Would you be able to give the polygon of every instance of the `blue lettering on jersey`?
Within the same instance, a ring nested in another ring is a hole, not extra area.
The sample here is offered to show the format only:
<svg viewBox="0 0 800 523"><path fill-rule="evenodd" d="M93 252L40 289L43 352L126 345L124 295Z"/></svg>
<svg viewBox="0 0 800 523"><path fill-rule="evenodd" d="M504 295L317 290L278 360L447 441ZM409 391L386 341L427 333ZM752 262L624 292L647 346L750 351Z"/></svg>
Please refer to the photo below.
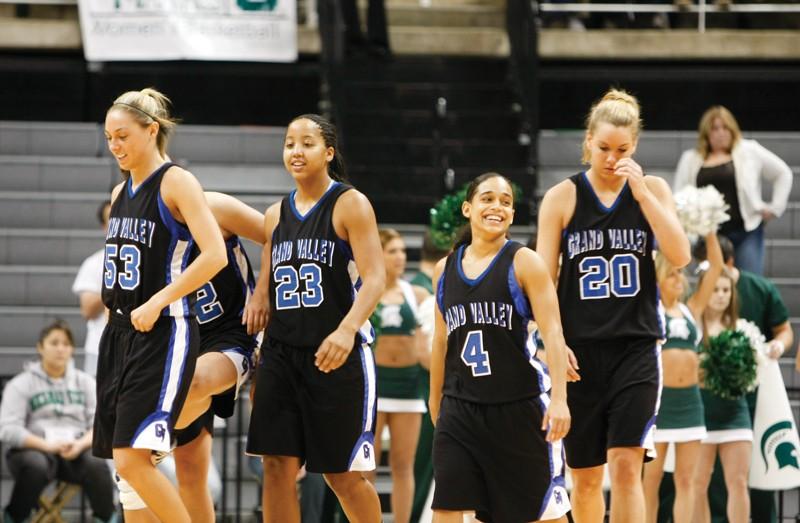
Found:
<svg viewBox="0 0 800 523"><path fill-rule="evenodd" d="M293 245L292 241L284 241L272 246L271 265L274 271L278 264L291 260L292 257Z"/></svg>
<svg viewBox="0 0 800 523"><path fill-rule="evenodd" d="M297 239L297 258L315 261L328 266L332 268L333 260L333 255L335 246L334 242L328 240L315 238L313 239Z"/></svg>
<svg viewBox="0 0 800 523"><path fill-rule="evenodd" d="M645 257L647 243L647 232L640 229L608 229L609 243L610 248L616 250L622 250L635 252Z"/></svg>
<svg viewBox="0 0 800 523"><path fill-rule="evenodd" d="M512 324L511 319L513 315L513 306L509 304L500 302L487 302L473 302L469 304L470 313L474 324L484 324L493 325L512 330Z"/></svg>
<svg viewBox="0 0 800 523"><path fill-rule="evenodd" d="M447 327L447 334L452 333L457 328L466 324L466 311L464 305L459 304L449 307L445 312L444 317Z"/></svg>
<svg viewBox="0 0 800 523"><path fill-rule="evenodd" d="M591 251L604 249L604 242L603 231L596 229L574 231L569 234L567 240L567 249L569 260L580 254Z"/></svg>
<svg viewBox="0 0 800 523"><path fill-rule="evenodd" d="M129 217L112 217L109 221L109 225L107 231L106 239L120 238L151 247L156 226L155 222L141 218Z"/></svg>

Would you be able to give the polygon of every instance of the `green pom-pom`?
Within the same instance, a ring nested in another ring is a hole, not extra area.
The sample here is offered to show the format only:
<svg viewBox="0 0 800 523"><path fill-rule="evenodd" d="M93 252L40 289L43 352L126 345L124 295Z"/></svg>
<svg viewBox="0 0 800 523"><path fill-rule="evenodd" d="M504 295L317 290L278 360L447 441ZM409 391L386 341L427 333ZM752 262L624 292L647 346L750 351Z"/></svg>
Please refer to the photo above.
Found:
<svg viewBox="0 0 800 523"><path fill-rule="evenodd" d="M725 330L718 335L710 338L707 345L702 351L700 364L704 378L704 388L725 399L738 399L755 387L757 376L757 360L753 349L747 336L743 332L732 330Z"/></svg>

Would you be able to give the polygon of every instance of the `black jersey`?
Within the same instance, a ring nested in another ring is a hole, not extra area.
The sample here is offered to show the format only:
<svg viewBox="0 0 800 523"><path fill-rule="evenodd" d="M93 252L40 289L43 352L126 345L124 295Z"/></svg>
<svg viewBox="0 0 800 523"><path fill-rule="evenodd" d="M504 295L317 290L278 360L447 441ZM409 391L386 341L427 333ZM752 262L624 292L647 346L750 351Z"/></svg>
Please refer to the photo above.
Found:
<svg viewBox="0 0 800 523"><path fill-rule="evenodd" d="M335 331L353 304L360 282L351 249L347 243L337 236L333 223L333 211L338 198L353 187L334 182L316 204L304 215L299 214L294 202L296 190L281 201L280 218L272 236L270 295L271 310L267 332L268 337L294 347L316 349L326 337ZM362 343L371 341L372 331L367 322L361 330Z"/></svg>
<svg viewBox="0 0 800 523"><path fill-rule="evenodd" d="M161 183L165 172L174 164L167 162L157 169L134 192L131 178L126 182L111 207L105 247L102 298L105 305L110 311L128 315L180 275L187 268L193 248L193 239L187 227L176 221L163 201L160 194ZM166 307L161 314L181 317L194 315L194 292Z"/></svg>
<svg viewBox="0 0 800 523"><path fill-rule="evenodd" d="M612 207L605 207L596 195L585 173L579 173L569 178L576 186L576 200L574 214L562 235L561 252L561 266L558 287L558 294L564 334L567 344L585 344L591 342L623 338L647 338L658 339L663 337L663 316L657 287L653 254L655 239L650 226L626 182Z"/></svg>
<svg viewBox="0 0 800 523"><path fill-rule="evenodd" d="M246 333L246 326L241 323L243 312L253 293L255 286L255 280L249 259L238 237L233 236L225 241L228 264L207 283L197 291L197 300L195 309L201 337L205 338L211 333L239 330Z"/></svg>
<svg viewBox="0 0 800 523"><path fill-rule="evenodd" d="M465 249L463 245L447 257L445 269L437 287L437 303L447 326L447 346L443 394L464 400L486 404L503 403L537 396L550 389L550 380L544 364L535 357L535 349L528 335L527 326L532 317L530 305L524 293L517 283L513 265L514 256L523 245L509 240L481 275L471 280L463 273L462 260Z"/></svg>

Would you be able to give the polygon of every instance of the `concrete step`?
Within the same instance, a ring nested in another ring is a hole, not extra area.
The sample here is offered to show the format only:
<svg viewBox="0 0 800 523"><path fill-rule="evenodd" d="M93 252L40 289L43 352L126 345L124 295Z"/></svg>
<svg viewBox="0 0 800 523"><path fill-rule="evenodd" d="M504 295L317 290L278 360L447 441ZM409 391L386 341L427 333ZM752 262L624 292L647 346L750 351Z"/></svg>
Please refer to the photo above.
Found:
<svg viewBox="0 0 800 523"><path fill-rule="evenodd" d="M83 347L86 331L85 322L80 315L78 307L7 306L0 306L0 332L3 338L0 342L1 346L34 347L40 330L48 323L56 319L61 319L68 322L74 334L76 347Z"/></svg>
<svg viewBox="0 0 800 523"><path fill-rule="evenodd" d="M176 159L187 158L195 162L226 163L282 163L282 144L285 132L284 128L276 127L193 126L184 125L177 128L169 148L170 156ZM47 156L110 157L103 134L102 124L92 123L63 123L0 121L0 155L43 155Z"/></svg>
<svg viewBox="0 0 800 523"><path fill-rule="evenodd" d="M800 276L800 268L797 261L800 260L800 240L773 240L765 240L765 248L764 271L766 276L773 278L787 278Z"/></svg>
<svg viewBox="0 0 800 523"><path fill-rule="evenodd" d="M79 298L70 291L79 267L67 266L0 266L0 287L3 291L0 295L0 305L11 306L25 305L36 306L76 306L79 302ZM100 273L97 280L101 278Z"/></svg>
<svg viewBox="0 0 800 523"><path fill-rule="evenodd" d="M636 154L637 161L647 169L659 169L674 170L683 151L695 147L697 136L695 131L651 131L643 130ZM542 130L539 139L540 164L541 168L578 168L584 134L583 130ZM744 133L745 137L755 139L762 145L779 156L790 165L800 165L800 133L782 133L761 132L757 133Z"/></svg>
<svg viewBox="0 0 800 523"><path fill-rule="evenodd" d="M96 215L96 210L102 202L108 200L109 192L40 192L18 191L0 191L0 223L7 227L20 228L89 229L99 226ZM236 173L226 172L229 176L222 175L214 169L197 169L202 183L207 190L234 189L247 188L252 191L257 185L248 181L253 176ZM225 191L261 212L291 190L289 187L279 187L277 185L269 190L276 195L246 194L236 193L229 190ZM262 172L256 173L261 178Z"/></svg>
<svg viewBox="0 0 800 523"><path fill-rule="evenodd" d="M783 300L789 311L790 316L800 316L800 277L794 277L792 278L772 278L771 280L777 287ZM796 342L800 342L800 340L795 340Z"/></svg>
<svg viewBox="0 0 800 523"><path fill-rule="evenodd" d="M765 228L765 236L769 239L800 239L800 202L789 202L785 213L780 217L769 222ZM798 177L798 182L800 182L800 177Z"/></svg>
<svg viewBox="0 0 800 523"><path fill-rule="evenodd" d="M0 191L71 191L108 192L120 178L119 171L111 158L100 158L89 156L82 157L72 156L43 156L39 153L26 153L22 156L18 153L13 155L0 155Z"/></svg>

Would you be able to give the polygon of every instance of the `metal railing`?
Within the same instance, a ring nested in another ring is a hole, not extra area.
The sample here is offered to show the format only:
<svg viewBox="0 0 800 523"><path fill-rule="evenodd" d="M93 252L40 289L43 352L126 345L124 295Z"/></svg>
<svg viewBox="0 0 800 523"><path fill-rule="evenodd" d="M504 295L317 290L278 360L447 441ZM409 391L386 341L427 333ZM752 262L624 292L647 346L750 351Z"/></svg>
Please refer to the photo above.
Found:
<svg viewBox="0 0 800 523"><path fill-rule="evenodd" d="M787 4L765 3L733 3L722 5L710 4L705 0L698 0L697 3L677 5L672 4L636 3L567 3L533 2L535 9L542 13L692 13L698 15L698 32L705 32L707 15L719 13L756 13L777 14L800 13L800 3Z"/></svg>

